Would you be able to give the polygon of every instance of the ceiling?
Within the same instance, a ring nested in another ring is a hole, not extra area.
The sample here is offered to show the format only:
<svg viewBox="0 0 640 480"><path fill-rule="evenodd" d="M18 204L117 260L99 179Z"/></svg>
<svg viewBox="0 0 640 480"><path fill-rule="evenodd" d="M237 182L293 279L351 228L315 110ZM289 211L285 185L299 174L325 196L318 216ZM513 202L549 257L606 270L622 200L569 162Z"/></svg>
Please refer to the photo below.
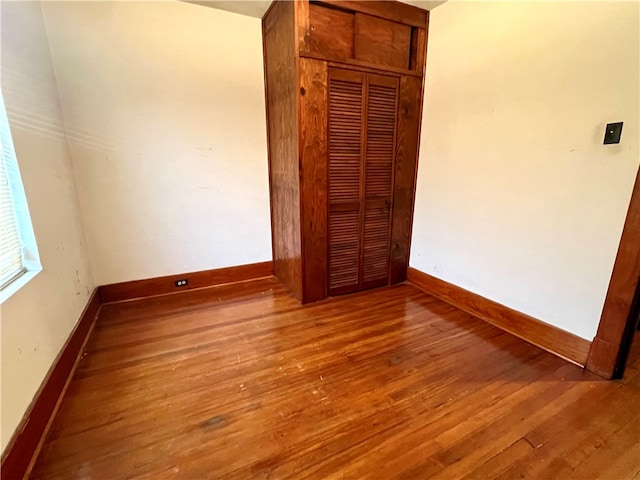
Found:
<svg viewBox="0 0 640 480"><path fill-rule="evenodd" d="M253 17L261 18L271 3L271 0L228 0L224 1L218 0L183 0L195 4L223 10ZM422 8L426 10L430 10L444 3L447 0L400 0L404 3L413 5Z"/></svg>

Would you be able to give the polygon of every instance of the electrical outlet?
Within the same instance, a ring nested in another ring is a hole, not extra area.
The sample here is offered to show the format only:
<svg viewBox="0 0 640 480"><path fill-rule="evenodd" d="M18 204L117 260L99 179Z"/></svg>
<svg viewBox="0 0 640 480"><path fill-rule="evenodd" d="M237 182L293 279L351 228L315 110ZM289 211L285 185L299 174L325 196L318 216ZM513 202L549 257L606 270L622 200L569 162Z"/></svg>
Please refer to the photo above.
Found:
<svg viewBox="0 0 640 480"><path fill-rule="evenodd" d="M181 279L176 281L175 282L175 286L178 287L182 287L188 285L188 279Z"/></svg>

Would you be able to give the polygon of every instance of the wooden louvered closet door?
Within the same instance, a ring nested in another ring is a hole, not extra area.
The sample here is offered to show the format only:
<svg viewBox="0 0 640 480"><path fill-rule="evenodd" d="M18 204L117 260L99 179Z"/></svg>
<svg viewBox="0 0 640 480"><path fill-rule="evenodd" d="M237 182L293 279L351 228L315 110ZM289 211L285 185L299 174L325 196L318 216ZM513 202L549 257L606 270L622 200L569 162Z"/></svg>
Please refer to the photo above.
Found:
<svg viewBox="0 0 640 480"><path fill-rule="evenodd" d="M365 179L364 196L362 277L363 289L388 283L389 268L389 252L391 229L391 206L393 195L393 180L397 110L398 78L368 74L367 85L366 143L364 155L364 175Z"/></svg>
<svg viewBox="0 0 640 480"><path fill-rule="evenodd" d="M329 69L328 115L328 190L329 210L328 214L329 294L337 294L387 284L389 272L389 251L396 125L398 82L397 78L339 69Z"/></svg>
<svg viewBox="0 0 640 480"><path fill-rule="evenodd" d="M328 197L329 201L328 224L328 273L330 294L341 293L357 289L360 282L360 270L361 230L360 226L364 115L364 96L365 74L339 69L329 69L328 128Z"/></svg>

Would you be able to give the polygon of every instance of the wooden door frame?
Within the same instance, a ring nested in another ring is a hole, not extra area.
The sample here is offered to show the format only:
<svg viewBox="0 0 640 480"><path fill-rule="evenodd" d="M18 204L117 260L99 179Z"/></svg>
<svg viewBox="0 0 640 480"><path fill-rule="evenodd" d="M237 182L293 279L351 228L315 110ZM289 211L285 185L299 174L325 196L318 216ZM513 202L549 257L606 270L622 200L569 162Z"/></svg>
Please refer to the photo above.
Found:
<svg viewBox="0 0 640 480"><path fill-rule="evenodd" d="M623 376L634 339L640 318L640 282L638 282L635 295L631 307L628 320L625 327L622 337L622 341L613 374L612 379L618 379L623 378Z"/></svg>
<svg viewBox="0 0 640 480"><path fill-rule="evenodd" d="M626 360L625 348L627 336L634 333L628 326L636 320L631 317L631 310L636 290L640 277L640 169L637 174L614 266L596 336L593 340L586 365L587 369L599 375L609 379L621 376L625 366L620 364Z"/></svg>

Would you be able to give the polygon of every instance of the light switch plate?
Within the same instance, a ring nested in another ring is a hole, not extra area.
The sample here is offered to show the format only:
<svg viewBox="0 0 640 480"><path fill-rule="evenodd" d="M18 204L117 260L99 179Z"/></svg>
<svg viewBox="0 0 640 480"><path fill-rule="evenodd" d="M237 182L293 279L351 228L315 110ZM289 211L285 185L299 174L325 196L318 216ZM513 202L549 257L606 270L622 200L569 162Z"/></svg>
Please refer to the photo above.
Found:
<svg viewBox="0 0 640 480"><path fill-rule="evenodd" d="M623 122L618 122L616 123L609 123L606 127L604 140L603 144L616 144L620 143L621 134Z"/></svg>

